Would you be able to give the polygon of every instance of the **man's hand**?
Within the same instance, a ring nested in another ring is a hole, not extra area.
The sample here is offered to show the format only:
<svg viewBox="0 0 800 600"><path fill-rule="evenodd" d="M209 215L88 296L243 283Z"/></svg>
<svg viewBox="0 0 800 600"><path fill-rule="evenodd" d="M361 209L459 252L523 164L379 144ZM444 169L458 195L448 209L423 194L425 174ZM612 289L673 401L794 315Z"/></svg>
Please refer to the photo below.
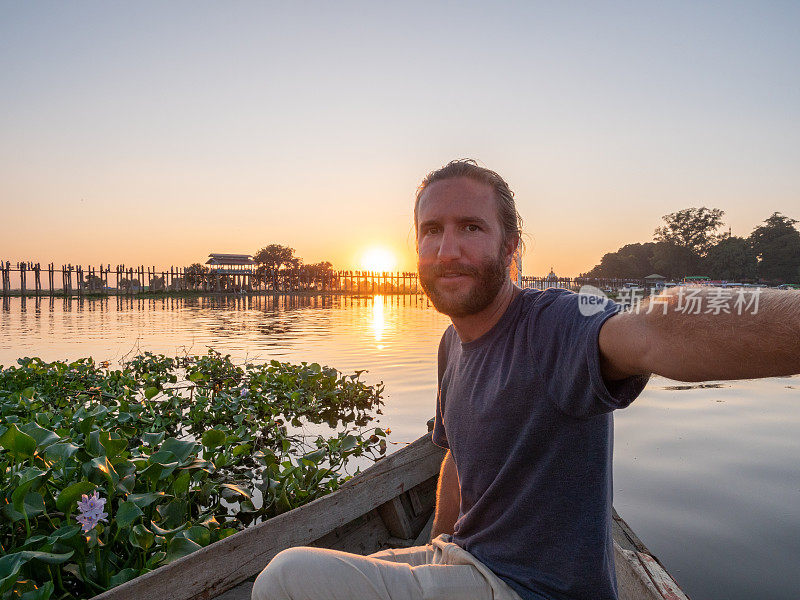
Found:
<svg viewBox="0 0 800 600"><path fill-rule="evenodd" d="M695 288L677 287L651 298L637 309L617 314L606 321L600 331L599 340L602 374L607 381L619 380L632 375L654 373L679 381L697 381L752 378L800 374L800 292L763 289L744 289L745 294L757 294L757 303L752 302L743 310L743 305L734 304L738 290L718 288ZM726 313L720 299L729 297Z"/></svg>

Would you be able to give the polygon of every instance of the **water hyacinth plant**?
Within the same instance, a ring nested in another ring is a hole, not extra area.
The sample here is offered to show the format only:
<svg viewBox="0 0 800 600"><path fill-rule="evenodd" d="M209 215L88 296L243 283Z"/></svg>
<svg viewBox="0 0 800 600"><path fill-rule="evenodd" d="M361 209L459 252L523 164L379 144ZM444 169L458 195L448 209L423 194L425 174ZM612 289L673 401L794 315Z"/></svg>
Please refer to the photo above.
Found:
<svg viewBox="0 0 800 600"><path fill-rule="evenodd" d="M268 519L337 489L351 474L347 466L355 456L374 461L386 454L386 431L368 425L381 410L383 385L367 386L357 373L348 376L317 364L264 363L239 365L211 349L206 355L173 357L145 352L115 369L96 365L92 359L48 363L36 358L21 358L16 366L0 370L0 599L73 599L90 597L226 537L252 523ZM325 433L307 434L308 427Z"/></svg>
<svg viewBox="0 0 800 600"><path fill-rule="evenodd" d="M96 526L101 521L106 521L107 513L103 511L106 500L98 496L98 491L95 490L92 496L82 495L82 499L77 504L79 513L74 519L82 525L82 529L85 534Z"/></svg>

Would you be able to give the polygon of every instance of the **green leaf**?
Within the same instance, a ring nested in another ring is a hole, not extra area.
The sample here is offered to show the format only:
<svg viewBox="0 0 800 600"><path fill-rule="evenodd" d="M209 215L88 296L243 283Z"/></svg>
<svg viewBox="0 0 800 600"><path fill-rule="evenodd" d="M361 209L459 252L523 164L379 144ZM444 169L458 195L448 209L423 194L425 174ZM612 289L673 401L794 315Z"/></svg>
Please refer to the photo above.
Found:
<svg viewBox="0 0 800 600"><path fill-rule="evenodd" d="M117 434L110 432L101 432L99 436L99 442L105 450L106 456L111 460L117 457L127 449L127 440L122 438Z"/></svg>
<svg viewBox="0 0 800 600"><path fill-rule="evenodd" d="M226 435L223 431L215 429L211 429L203 433L202 438L202 444L207 448L212 449L220 446L225 443Z"/></svg>
<svg viewBox="0 0 800 600"><path fill-rule="evenodd" d="M89 435L96 419L96 416L90 416L80 420L78 424L79 431L85 435ZM76 418L77 418L77 413L75 414Z"/></svg>
<svg viewBox="0 0 800 600"><path fill-rule="evenodd" d="M65 541L71 539L81 531L81 525L66 525L61 527L51 534L48 538L49 543L54 543L57 541Z"/></svg>
<svg viewBox="0 0 800 600"><path fill-rule="evenodd" d="M71 551L67 553L56 553L33 551L24 551L21 553L28 556L29 560L38 560L47 564L55 565L56 564L62 564L71 558L75 551Z"/></svg>
<svg viewBox="0 0 800 600"><path fill-rule="evenodd" d="M152 530L158 537L155 538L156 543L162 543L166 537L172 536L177 533L185 529L188 524L184 523L174 528L170 529L161 528L155 523L151 521L150 526Z"/></svg>
<svg viewBox="0 0 800 600"><path fill-rule="evenodd" d="M128 494L132 492L135 487L136 478L135 473L130 473L122 477L121 477L117 485L117 489L123 493Z"/></svg>
<svg viewBox="0 0 800 600"><path fill-rule="evenodd" d="M326 448L321 448L317 450L306 454L302 458L309 460L316 464L325 457L326 453Z"/></svg>
<svg viewBox="0 0 800 600"><path fill-rule="evenodd" d="M127 500L133 503L140 508L148 506L157 500L159 500L167 497L167 495L162 491L155 492L132 494L128 495Z"/></svg>
<svg viewBox="0 0 800 600"><path fill-rule="evenodd" d="M54 590L54 584L50 581L48 581L43 584L39 585L37 589L31 590L26 592L21 595L20 600L47 600L51 597Z"/></svg>
<svg viewBox="0 0 800 600"><path fill-rule="evenodd" d="M38 493L34 492L30 492L24 495L21 511L30 518L42 513L45 512L45 505L43 497Z"/></svg>
<svg viewBox="0 0 800 600"><path fill-rule="evenodd" d="M153 544L155 536L152 531L151 531L141 524L137 524L130 530L129 539L130 543L134 546L146 550L150 548Z"/></svg>
<svg viewBox="0 0 800 600"><path fill-rule="evenodd" d="M240 444L233 448L232 452L233 456L239 456L243 454L247 454L250 453L251 447L251 443L246 443L244 444Z"/></svg>
<svg viewBox="0 0 800 600"><path fill-rule="evenodd" d="M45 455L51 459L55 458L66 459L72 457L79 449L79 447L69 442L65 442L61 443L56 443L49 446L45 449Z"/></svg>
<svg viewBox="0 0 800 600"><path fill-rule="evenodd" d="M109 580L111 587L114 587L130 581L135 578L140 574L138 570L129 567L121 570L117 573L109 578Z"/></svg>
<svg viewBox="0 0 800 600"><path fill-rule="evenodd" d="M146 561L146 566L148 569L152 569L161 564L165 557L167 553L160 551L155 553Z"/></svg>
<svg viewBox="0 0 800 600"><path fill-rule="evenodd" d="M33 387L26 387L22 392L22 396L28 399L32 399L35 393L35 388Z"/></svg>
<svg viewBox="0 0 800 600"><path fill-rule="evenodd" d="M173 491L176 496L180 496L185 494L188 490L190 484L191 478L191 471L185 470L177 476L173 482Z"/></svg>
<svg viewBox="0 0 800 600"><path fill-rule="evenodd" d="M159 391L158 388L154 387L155 386L150 386L145 389L145 395L148 400L152 399L153 397L157 395Z"/></svg>
<svg viewBox="0 0 800 600"><path fill-rule="evenodd" d="M152 487L158 482L164 469L162 465L156 463L150 465L140 473L140 476L150 483ZM172 464L177 465L177 462Z"/></svg>
<svg viewBox="0 0 800 600"><path fill-rule="evenodd" d="M168 503L159 505L156 510L161 517L160 523L166 528L184 527L189 524L185 523L188 511L188 502L184 500L176 499Z"/></svg>
<svg viewBox="0 0 800 600"><path fill-rule="evenodd" d="M195 525L184 531L179 534L177 534L196 543L201 546L205 547L211 543L211 536L210 532L207 528L197 525Z"/></svg>
<svg viewBox="0 0 800 600"><path fill-rule="evenodd" d="M6 431L0 437L0 446L8 450L15 460L19 461L33 456L36 448L36 442L34 438L27 434L19 430L15 424L11 423Z"/></svg>
<svg viewBox="0 0 800 600"><path fill-rule="evenodd" d="M155 433L148 432L141 435L142 442L152 447L156 446L161 443L165 436L165 432L161 432Z"/></svg>
<svg viewBox="0 0 800 600"><path fill-rule="evenodd" d="M139 517L143 515L143 511L132 501L121 502L115 516L115 521L120 529L128 526L132 523Z"/></svg>
<svg viewBox="0 0 800 600"><path fill-rule="evenodd" d="M10 554L0 557L0 595L11 589L17 581L17 574L22 566L31 559L27 555L26 551Z"/></svg>
<svg viewBox="0 0 800 600"><path fill-rule="evenodd" d="M186 538L176 536L169 544L166 555L165 561L167 564L201 549L200 545Z"/></svg>
<svg viewBox="0 0 800 600"><path fill-rule="evenodd" d="M229 499L234 498L240 496L250 499L251 495L244 489L239 486L232 484L224 483L219 487L223 488L222 495L224 498Z"/></svg>
<svg viewBox="0 0 800 600"><path fill-rule="evenodd" d="M81 481L70 485L63 489L58 495L56 499L56 505L59 510L65 513L71 512L73 506L80 498L82 494L87 494L98 486L88 481Z"/></svg>
<svg viewBox="0 0 800 600"><path fill-rule="evenodd" d="M289 511L292 508L287 496L285 489L282 489L280 493L276 498L276 510L278 514Z"/></svg>
<svg viewBox="0 0 800 600"><path fill-rule="evenodd" d="M184 463L196 450L198 446L196 442L192 441L182 441L173 437L173 438L166 439L159 450L172 452L179 461L180 463Z"/></svg>
<svg viewBox="0 0 800 600"><path fill-rule="evenodd" d="M62 439L54 432L40 426L35 422L31 421L21 426L20 430L29 435L36 441L37 446L44 448Z"/></svg>
<svg viewBox="0 0 800 600"><path fill-rule="evenodd" d="M35 467L28 467L21 472L15 487L11 495L12 503L15 509L20 512L23 512L23 508L25 496L32 488L37 489L45 477L48 475L49 471L43 471Z"/></svg>
<svg viewBox="0 0 800 600"><path fill-rule="evenodd" d="M88 470L98 473L113 485L116 485L119 480L119 476L111 463L106 456L93 458L89 463L84 463L84 469L90 468Z"/></svg>
<svg viewBox="0 0 800 600"><path fill-rule="evenodd" d="M353 448L357 445L357 439L355 436L347 434L342 440L341 449L344 450L349 450Z"/></svg>

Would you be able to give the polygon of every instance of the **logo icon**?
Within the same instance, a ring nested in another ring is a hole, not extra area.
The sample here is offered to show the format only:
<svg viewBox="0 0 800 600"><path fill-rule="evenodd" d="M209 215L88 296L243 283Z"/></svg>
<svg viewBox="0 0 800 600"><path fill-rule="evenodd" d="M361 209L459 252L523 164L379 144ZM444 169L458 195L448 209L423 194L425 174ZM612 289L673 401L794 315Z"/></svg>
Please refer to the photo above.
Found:
<svg viewBox="0 0 800 600"><path fill-rule="evenodd" d="M599 313L603 311L610 300L601 289L591 285L585 285L580 288L578 301L579 305L579 310L582 315L588 317Z"/></svg>

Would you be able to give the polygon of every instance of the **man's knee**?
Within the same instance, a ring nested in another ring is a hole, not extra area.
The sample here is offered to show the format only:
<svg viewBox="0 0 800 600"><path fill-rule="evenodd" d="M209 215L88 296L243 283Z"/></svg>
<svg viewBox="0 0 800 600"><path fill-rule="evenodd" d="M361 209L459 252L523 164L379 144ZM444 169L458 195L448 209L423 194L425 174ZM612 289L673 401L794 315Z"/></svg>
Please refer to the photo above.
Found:
<svg viewBox="0 0 800 600"><path fill-rule="evenodd" d="M290 600L292 596L292 582L309 569L309 562L313 549L305 547L292 547L278 553L262 571L258 576L254 584L252 594L252 600Z"/></svg>

